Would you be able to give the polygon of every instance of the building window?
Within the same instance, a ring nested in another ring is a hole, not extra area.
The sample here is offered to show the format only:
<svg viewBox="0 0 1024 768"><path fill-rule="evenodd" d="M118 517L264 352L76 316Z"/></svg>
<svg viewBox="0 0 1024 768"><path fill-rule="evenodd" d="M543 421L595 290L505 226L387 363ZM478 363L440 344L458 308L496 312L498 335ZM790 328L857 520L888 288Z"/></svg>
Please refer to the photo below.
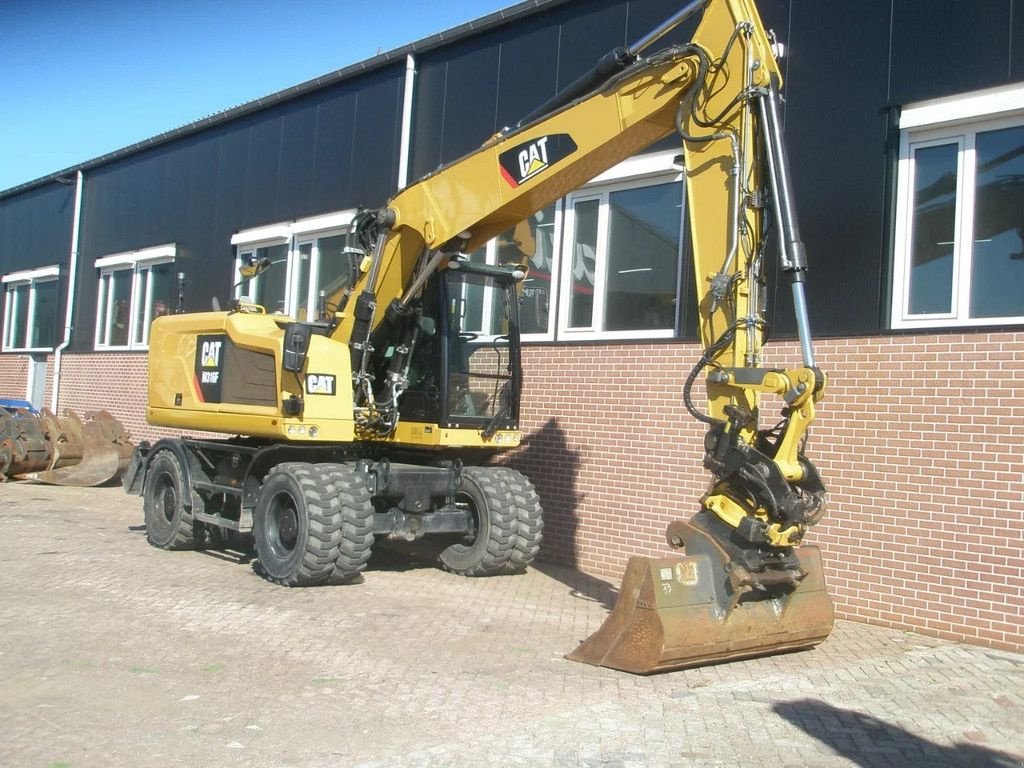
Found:
<svg viewBox="0 0 1024 768"><path fill-rule="evenodd" d="M520 331L525 341L636 338L672 338L677 334L684 193L681 173L675 165L676 150L633 157L602 174L581 190L536 212L468 255L472 262L494 265L520 264L528 267L526 278L518 286ZM254 277L239 277L234 297L262 306L266 311L308 321L318 319L322 305L328 313L340 310L359 274L366 253L358 247L350 227L356 211L343 211L294 222L273 224L236 233L231 239L236 248L236 268L243 276L247 267L264 264ZM463 333L493 338L507 332L497 292L468 279L461 286L460 328Z"/></svg>
<svg viewBox="0 0 1024 768"><path fill-rule="evenodd" d="M41 351L52 350L57 342L59 267L54 266L8 274L2 278L5 290L3 338L3 351Z"/></svg>
<svg viewBox="0 0 1024 768"><path fill-rule="evenodd" d="M898 181L892 324L897 328L1024 323L1024 99L1024 88L1017 86L907 107L901 117L901 146Z"/></svg>
<svg viewBox="0 0 1024 768"><path fill-rule="evenodd" d="M560 237L561 204L557 203L548 206L503 233L469 255L470 262L503 265L518 264L527 267L527 275L518 287L520 331L530 341L554 338L555 297L553 288L556 283L558 244ZM492 304L493 293L469 280L464 287L466 306L463 329L468 332L488 334L499 332L487 329L485 319L493 317Z"/></svg>
<svg viewBox="0 0 1024 768"><path fill-rule="evenodd" d="M607 337L642 338L670 337L675 333L681 247L683 186L680 180L651 181L583 190L568 197L566 202L563 268L561 286L560 338Z"/></svg>
<svg viewBox="0 0 1024 768"><path fill-rule="evenodd" d="M173 298L175 245L168 245L136 251L110 255L97 260L96 267L100 270L95 345L96 350L119 349L148 349L150 323L157 317L171 312Z"/></svg>
<svg viewBox="0 0 1024 768"><path fill-rule="evenodd" d="M320 234L316 236L297 236L295 248L295 274L292 304L297 310L293 313L300 319L310 321L319 319L320 308L331 314L343 307L358 274L364 251L356 247L354 235L346 231Z"/></svg>
<svg viewBox="0 0 1024 768"><path fill-rule="evenodd" d="M252 278L242 279L236 285L236 296L245 302L260 305L270 314L285 314L286 306L288 267L288 242L271 244L255 245L239 249L238 258L242 267L263 264L268 265Z"/></svg>
<svg viewBox="0 0 1024 768"><path fill-rule="evenodd" d="M265 262L267 266L254 277L241 279L235 287L235 297L261 306L269 313L289 316L306 321L318 320L321 307L328 312L338 311L344 303L354 282L365 254L357 247L350 226L355 212L343 211L285 224L279 224L238 233L231 239L237 248L236 266L238 270Z"/></svg>
<svg viewBox="0 0 1024 768"><path fill-rule="evenodd" d="M525 341L636 338L672 338L677 332L677 302L680 279L683 192L682 176L675 165L676 151L635 156L600 175L584 188L532 215L469 255L470 261L489 264L522 264L528 267L528 275L519 288L520 329ZM482 287L468 284L464 288L463 332L479 334L497 333L488 327L492 299Z"/></svg>

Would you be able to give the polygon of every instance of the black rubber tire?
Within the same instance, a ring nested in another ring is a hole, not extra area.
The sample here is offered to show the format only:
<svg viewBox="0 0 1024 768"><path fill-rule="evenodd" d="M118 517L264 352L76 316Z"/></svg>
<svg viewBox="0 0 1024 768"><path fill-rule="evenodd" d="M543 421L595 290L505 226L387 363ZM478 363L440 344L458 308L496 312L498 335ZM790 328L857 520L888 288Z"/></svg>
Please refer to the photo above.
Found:
<svg viewBox="0 0 1024 768"><path fill-rule="evenodd" d="M289 587L310 586L324 583L333 571L342 536L341 504L334 491L330 475L318 465L296 462L287 462L273 467L266 477L254 510L253 533L258 559L256 570L269 581Z"/></svg>
<svg viewBox="0 0 1024 768"><path fill-rule="evenodd" d="M195 548L192 510L186 508L184 503L191 491L185 487L184 475L178 457L171 450L161 450L149 461L143 492L143 508L147 539L152 546L167 550L179 550Z"/></svg>
<svg viewBox="0 0 1024 768"><path fill-rule="evenodd" d="M543 512L538 495L534 486L521 472L508 468L502 468L499 474L512 496L515 510L516 528L512 552L508 561L509 572L522 574L538 554L543 537Z"/></svg>
<svg viewBox="0 0 1024 768"><path fill-rule="evenodd" d="M361 580L360 572L364 570L369 559L374 541L373 524L373 509L370 492L362 476L357 473L352 466L340 464L323 464L322 468L329 477L333 486L333 492L340 502L341 536L333 569L326 583L333 585L356 583Z"/></svg>
<svg viewBox="0 0 1024 768"><path fill-rule="evenodd" d="M506 483L501 477L497 468L487 467L470 467L462 470L461 488L455 499L457 505L466 505L476 518L477 532L472 541L452 544L440 553L440 561L447 570L466 576L488 576L506 573L509 560L513 551L516 531L516 518L514 501Z"/></svg>

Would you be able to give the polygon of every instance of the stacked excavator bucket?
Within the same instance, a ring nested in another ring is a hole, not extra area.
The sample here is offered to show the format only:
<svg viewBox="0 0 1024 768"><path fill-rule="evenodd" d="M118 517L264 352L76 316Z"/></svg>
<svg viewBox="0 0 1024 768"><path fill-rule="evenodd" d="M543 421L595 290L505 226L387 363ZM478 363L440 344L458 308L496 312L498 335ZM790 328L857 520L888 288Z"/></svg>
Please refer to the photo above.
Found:
<svg viewBox="0 0 1024 768"><path fill-rule="evenodd" d="M634 557L629 560L616 605L601 627L566 658L643 675L769 654L806 649L826 639L833 627L833 606L826 592L818 547L804 546L795 551L801 569L784 582L772 583L770 576L752 574L732 561L715 539L691 523L675 522L667 531L671 546L684 546L688 556L659 558Z"/></svg>
<svg viewBox="0 0 1024 768"><path fill-rule="evenodd" d="M74 411L67 411L61 419L45 409L37 413L26 408L6 406L0 409L0 480L25 479L58 485L79 486L96 486L120 477L131 458L133 446L125 429L112 415L105 411L87 413L84 422Z"/></svg>

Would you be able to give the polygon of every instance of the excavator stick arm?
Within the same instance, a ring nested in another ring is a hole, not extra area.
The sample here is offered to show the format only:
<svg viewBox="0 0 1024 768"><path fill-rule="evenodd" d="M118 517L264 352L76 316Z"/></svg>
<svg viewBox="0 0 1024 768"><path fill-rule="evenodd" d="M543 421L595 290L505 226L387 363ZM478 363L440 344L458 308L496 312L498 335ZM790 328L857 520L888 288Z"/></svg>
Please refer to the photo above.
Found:
<svg viewBox="0 0 1024 768"><path fill-rule="evenodd" d="M701 339L705 351L684 384L684 400L689 412L708 426L704 462L714 479L693 519L669 526L668 543L686 556L630 559L616 605L602 627L569 655L570 659L642 674L811 647L829 636L834 611L826 590L818 548L800 545L805 531L825 513L825 488L816 470L801 451L826 379L813 360L803 290L807 264L794 213L778 112L779 77L770 43L751 1L708 0L691 51L697 69L694 86L681 94L675 125L683 143ZM768 335L765 254L769 218L780 235L779 253L782 270L792 285L804 365L792 371L765 367L762 350ZM770 430L758 427L761 398L776 395L784 403L783 420ZM707 369L707 412L694 402L693 387Z"/></svg>

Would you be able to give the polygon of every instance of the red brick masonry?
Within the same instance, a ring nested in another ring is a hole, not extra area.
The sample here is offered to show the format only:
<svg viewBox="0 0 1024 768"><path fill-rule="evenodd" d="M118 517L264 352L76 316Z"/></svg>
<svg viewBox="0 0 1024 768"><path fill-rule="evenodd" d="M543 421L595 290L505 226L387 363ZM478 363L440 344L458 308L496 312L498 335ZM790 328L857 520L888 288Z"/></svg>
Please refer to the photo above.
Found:
<svg viewBox="0 0 1024 768"><path fill-rule="evenodd" d="M830 587L840 617L1017 651L1024 650L1024 570L1020 556L1024 534L1024 332L977 333L818 340L818 364L829 376L829 389L807 447L830 489L828 516L808 537L823 549ZM692 514L709 478L701 466L703 431L682 406L681 385L699 352L693 343L531 345L525 350L524 446L512 460L536 482L547 514L543 557L618 579L629 555L665 553L663 533L669 521ZM109 409L140 439L174 433L145 425L145 356L135 352L64 356L60 405L78 410ZM6 396L24 397L25 357L5 354L0 357L0 383ZM766 365L782 367L800 365L795 343L772 345ZM765 423L775 407L765 405Z"/></svg>

